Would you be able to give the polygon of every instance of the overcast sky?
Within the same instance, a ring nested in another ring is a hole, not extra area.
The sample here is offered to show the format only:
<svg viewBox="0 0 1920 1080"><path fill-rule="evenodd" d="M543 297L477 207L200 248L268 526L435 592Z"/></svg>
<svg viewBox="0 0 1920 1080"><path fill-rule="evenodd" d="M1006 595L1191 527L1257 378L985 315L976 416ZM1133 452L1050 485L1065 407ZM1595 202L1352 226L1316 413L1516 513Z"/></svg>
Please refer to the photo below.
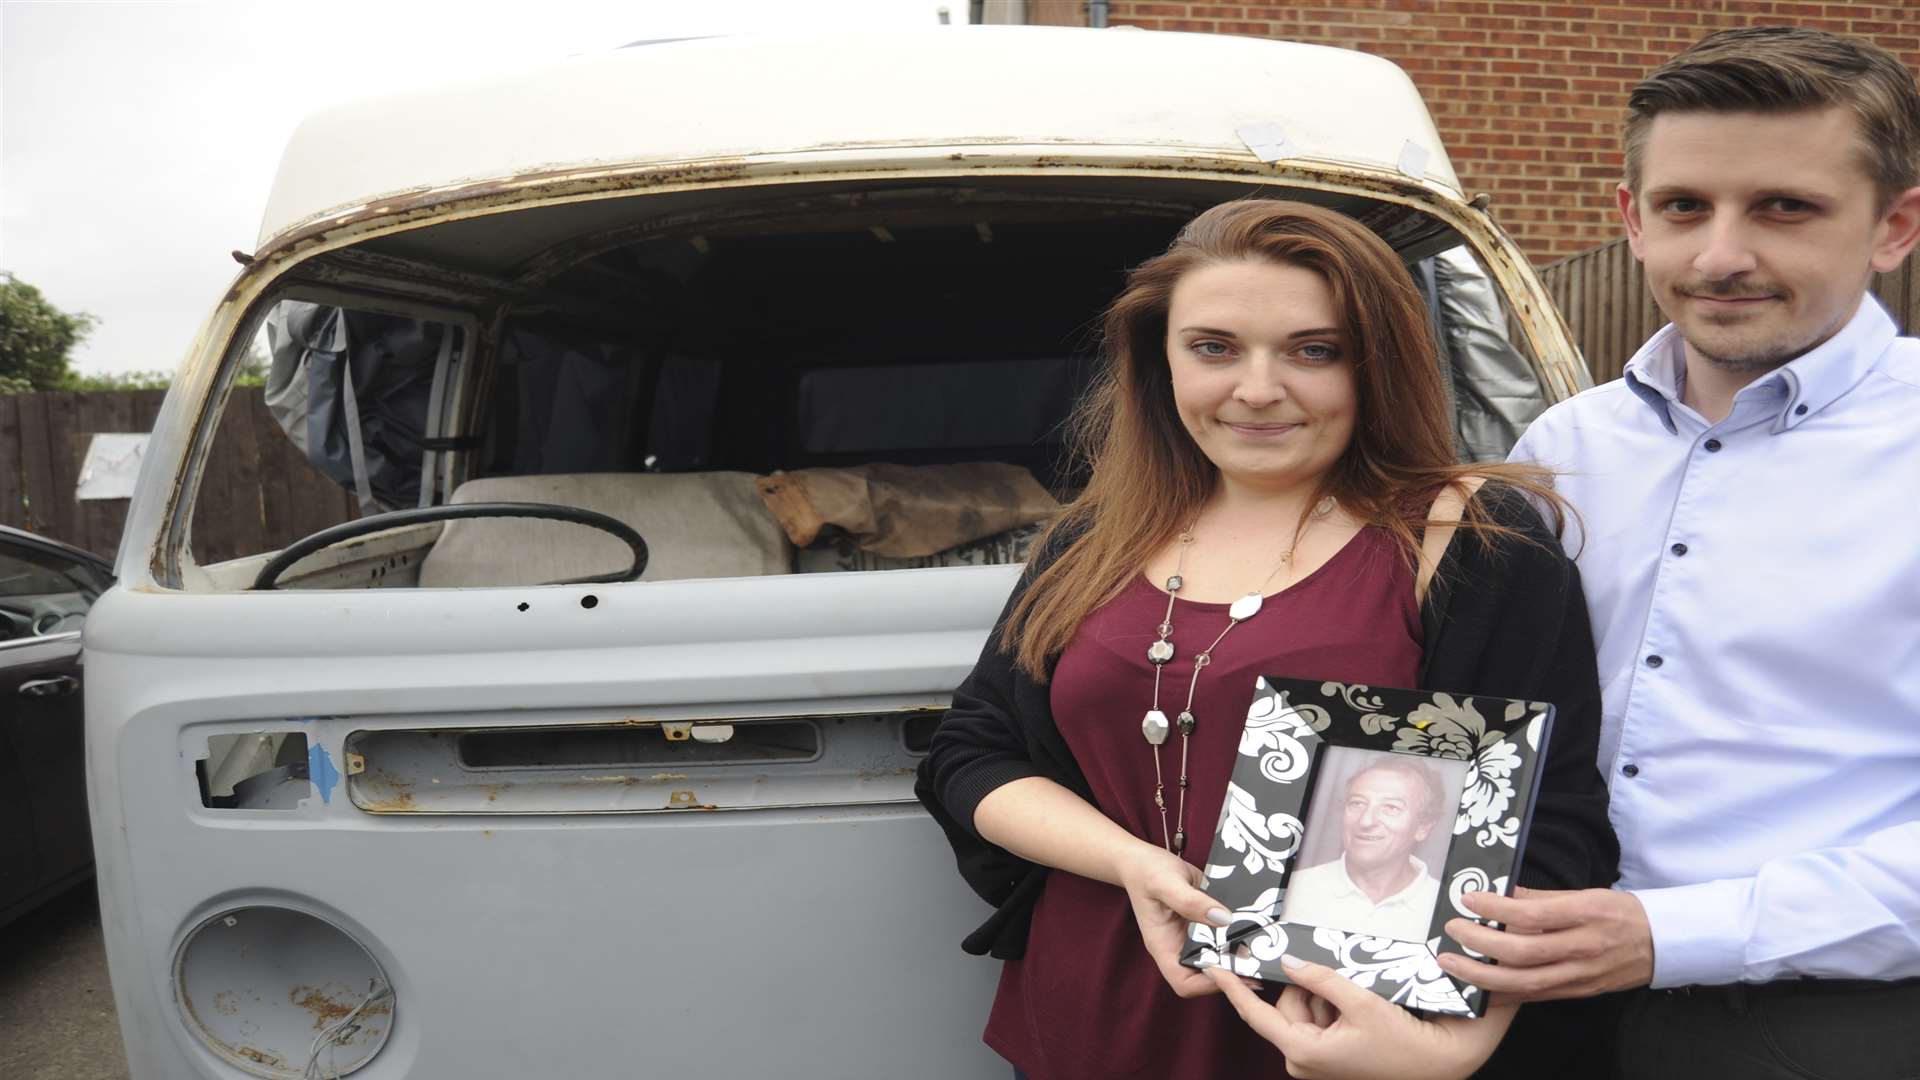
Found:
<svg viewBox="0 0 1920 1080"><path fill-rule="evenodd" d="M968 0L544 0L443 2L439 0L273 0L151 3L0 0L0 267L41 289L57 307L95 314L101 322L74 359L84 372L173 370L198 327L238 270L229 252L253 249L270 181L285 142L300 117L329 103L599 51L642 39L783 28L936 24L941 7L965 22Z"/></svg>

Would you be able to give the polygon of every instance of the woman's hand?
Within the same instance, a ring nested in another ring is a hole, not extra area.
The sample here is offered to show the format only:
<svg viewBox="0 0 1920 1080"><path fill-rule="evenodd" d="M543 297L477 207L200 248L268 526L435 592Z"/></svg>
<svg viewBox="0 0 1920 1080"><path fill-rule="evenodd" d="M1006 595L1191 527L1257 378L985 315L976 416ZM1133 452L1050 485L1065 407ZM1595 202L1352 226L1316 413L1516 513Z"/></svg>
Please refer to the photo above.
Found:
<svg viewBox="0 0 1920 1080"><path fill-rule="evenodd" d="M1231 918L1228 912L1198 888L1206 880L1200 870L1167 850L1142 842L1119 863L1119 883L1126 891L1148 953L1174 992L1182 997L1196 997L1216 992L1215 982L1204 972L1182 966L1178 961L1188 939L1187 925L1190 921L1225 927Z"/></svg>
<svg viewBox="0 0 1920 1080"><path fill-rule="evenodd" d="M1128 896L1147 951L1172 989L1183 998L1215 993L1214 984L1204 973L1179 965L1190 921L1226 927L1231 914L1199 889L1206 879L1200 870L1163 848L1132 835L1083 799L1052 781L1041 777L1026 777L1000 786L980 801L975 811L974 824L981 837L1031 861L1122 888Z"/></svg>
<svg viewBox="0 0 1920 1080"><path fill-rule="evenodd" d="M1512 1020L1516 1006L1497 1006L1483 1019L1446 1018L1424 1021L1326 967L1288 957L1282 959L1294 984L1286 987L1276 1005L1268 1005L1245 987L1240 979L1216 967L1206 972L1246 1022L1284 1054L1289 1075L1304 1080L1455 1080L1469 1076L1491 1056Z"/></svg>

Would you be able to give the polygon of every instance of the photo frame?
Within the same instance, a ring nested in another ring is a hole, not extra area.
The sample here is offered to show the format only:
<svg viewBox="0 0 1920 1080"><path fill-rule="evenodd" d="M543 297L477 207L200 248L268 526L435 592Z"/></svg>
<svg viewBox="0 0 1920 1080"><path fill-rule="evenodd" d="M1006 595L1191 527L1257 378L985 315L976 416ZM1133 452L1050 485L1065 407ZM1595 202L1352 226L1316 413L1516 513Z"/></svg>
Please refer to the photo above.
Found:
<svg viewBox="0 0 1920 1080"><path fill-rule="evenodd" d="M1291 982L1279 960L1284 953L1331 967L1352 981L1412 1011L1478 1018L1486 1008L1481 989L1449 976L1436 963L1440 953L1457 952L1484 959L1445 936L1442 926L1454 916L1483 921L1460 905L1465 892L1510 894L1522 857L1555 709L1548 703L1268 676L1258 679L1205 869L1208 894L1232 913L1229 927L1192 923L1181 963L1194 968L1217 966L1268 982ZM1316 829L1340 834L1319 846L1340 851L1339 860L1298 879L1302 887L1334 881L1337 897L1352 897L1404 859L1406 888L1376 901L1308 905L1326 925L1288 919L1288 897L1303 847ZM1386 816L1423 808L1445 838L1443 867L1428 886L1417 879L1432 863L1412 854L1419 828L1379 823ZM1424 927L1419 938L1387 936L1384 926ZM1406 915L1429 897L1433 906L1424 921ZM1430 806L1441 791L1438 814Z"/></svg>

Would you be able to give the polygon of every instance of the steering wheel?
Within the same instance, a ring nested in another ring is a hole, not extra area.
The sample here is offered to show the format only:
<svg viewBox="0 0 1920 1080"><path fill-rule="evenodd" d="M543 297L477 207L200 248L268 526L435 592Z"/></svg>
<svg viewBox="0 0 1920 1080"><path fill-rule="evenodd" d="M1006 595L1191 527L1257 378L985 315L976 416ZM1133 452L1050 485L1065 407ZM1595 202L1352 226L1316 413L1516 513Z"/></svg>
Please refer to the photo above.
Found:
<svg viewBox="0 0 1920 1080"><path fill-rule="evenodd" d="M633 528L613 517L581 508L544 503L490 502L457 504L405 509L372 515L312 533L283 549L259 571L250 590L274 590L281 575L301 559L335 544L367 534L424 523L472 518L524 518L553 520L588 526L606 532L627 544L632 553L632 565L624 571L544 583L549 584L577 584L637 581L648 564L648 548L643 538Z"/></svg>
<svg viewBox="0 0 1920 1080"><path fill-rule="evenodd" d="M23 629L32 637L48 636L60 632L68 620L76 616L84 617L84 612L64 612L58 609L8 603L0 603L0 615L7 616L0 619L0 640L12 639Z"/></svg>

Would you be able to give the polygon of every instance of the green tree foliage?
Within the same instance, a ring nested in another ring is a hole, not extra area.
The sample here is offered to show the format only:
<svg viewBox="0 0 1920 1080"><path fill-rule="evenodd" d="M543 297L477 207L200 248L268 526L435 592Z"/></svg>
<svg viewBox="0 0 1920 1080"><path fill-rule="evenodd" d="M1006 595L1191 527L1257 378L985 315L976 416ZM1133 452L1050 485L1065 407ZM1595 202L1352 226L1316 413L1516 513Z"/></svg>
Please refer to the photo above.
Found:
<svg viewBox="0 0 1920 1080"><path fill-rule="evenodd" d="M103 391L162 390L170 387L173 372L153 370L114 373L81 373L70 368L70 353L99 321L91 314L63 312L47 301L38 289L0 270L0 395L50 390L90 392ZM238 387L264 386L270 365L262 334L249 344L247 354L233 382Z"/></svg>
<svg viewBox="0 0 1920 1080"><path fill-rule="evenodd" d="M162 390L169 388L174 373L158 370L94 374L70 372L57 389L76 391L107 391ZM234 379L234 386L245 387L264 386L270 365L262 339L251 342L246 358ZM31 388L23 385L19 390L7 389L4 381L0 379L0 393L25 392Z"/></svg>
<svg viewBox="0 0 1920 1080"><path fill-rule="evenodd" d="M69 354L96 324L95 317L82 313L66 313L49 303L36 288L15 278L12 274L0 270L0 392L13 393L64 388L71 377Z"/></svg>
<svg viewBox="0 0 1920 1080"><path fill-rule="evenodd" d="M234 386L265 386L270 369L270 361L265 344L264 332L250 343L246 359L234 379Z"/></svg>
<svg viewBox="0 0 1920 1080"><path fill-rule="evenodd" d="M58 389L77 391L117 391L167 389L171 381L172 373L161 371L137 371L133 372L94 374L71 373Z"/></svg>

